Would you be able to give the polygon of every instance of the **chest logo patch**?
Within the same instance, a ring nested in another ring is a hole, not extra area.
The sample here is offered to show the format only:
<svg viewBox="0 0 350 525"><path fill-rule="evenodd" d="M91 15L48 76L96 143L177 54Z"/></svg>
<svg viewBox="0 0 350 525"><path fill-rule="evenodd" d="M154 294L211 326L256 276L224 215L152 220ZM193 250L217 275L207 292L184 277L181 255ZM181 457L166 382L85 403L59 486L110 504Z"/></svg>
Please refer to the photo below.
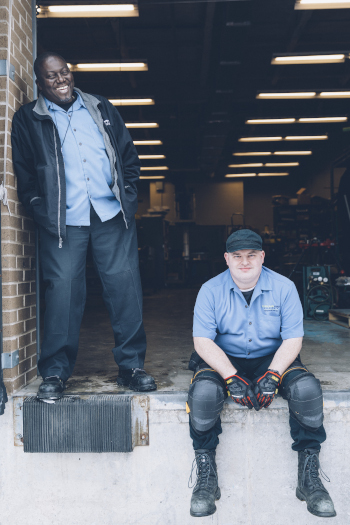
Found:
<svg viewBox="0 0 350 525"><path fill-rule="evenodd" d="M110 121L108 120L104 120L104 124L107 126L111 125L110 124Z"/></svg>
<svg viewBox="0 0 350 525"><path fill-rule="evenodd" d="M262 307L265 312L270 311L279 311L280 307L281 306L269 305L262 305Z"/></svg>

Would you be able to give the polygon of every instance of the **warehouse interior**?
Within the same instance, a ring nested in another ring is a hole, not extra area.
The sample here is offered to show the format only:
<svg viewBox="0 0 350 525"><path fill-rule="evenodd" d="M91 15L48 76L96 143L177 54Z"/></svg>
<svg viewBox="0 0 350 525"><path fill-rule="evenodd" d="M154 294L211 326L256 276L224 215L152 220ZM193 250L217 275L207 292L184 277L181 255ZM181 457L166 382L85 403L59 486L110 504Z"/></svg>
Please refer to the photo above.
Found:
<svg viewBox="0 0 350 525"><path fill-rule="evenodd" d="M266 267L289 277L295 282L304 307L306 334L305 342L306 364L323 366L319 373L322 384L328 389L350 388L345 378L350 368L345 349L349 341L348 318L340 319L341 326L329 322L329 310L350 308L350 144L350 55L348 39L350 9L302 8L301 2L270 0L140 0L134 4L133 16L106 16L87 11L74 16L56 15L51 6L89 6L95 2L39 1L37 24L37 52L56 51L72 65L76 86L84 91L105 96L116 106L130 131L142 163L137 221L141 275L144 294L144 315L148 344L146 368L157 380L159 388L186 390L191 374L186 367L193 347L191 336L192 314L197 292L203 283L226 269L223 257L227 235L238 229L251 228L263 237ZM107 391L115 389L116 368L110 350L113 345L113 336L101 295L101 287L90 256L87 269L88 300L82 328L78 361L67 392L101 388ZM335 360L332 379L325 373L330 356ZM42 282L41 291L43 312L45 286ZM104 1L113 7L119 3Z"/></svg>

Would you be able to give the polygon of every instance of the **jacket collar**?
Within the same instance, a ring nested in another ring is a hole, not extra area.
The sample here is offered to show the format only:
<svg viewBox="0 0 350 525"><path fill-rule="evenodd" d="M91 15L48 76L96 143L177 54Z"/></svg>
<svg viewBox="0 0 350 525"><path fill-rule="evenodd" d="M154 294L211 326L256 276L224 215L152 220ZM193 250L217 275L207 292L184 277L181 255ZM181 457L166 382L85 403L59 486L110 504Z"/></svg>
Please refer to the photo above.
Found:
<svg viewBox="0 0 350 525"><path fill-rule="evenodd" d="M40 93L36 103L33 109L34 114L40 119L49 117L51 120L52 118L48 109L43 95ZM79 88L74 87L74 89L81 97L88 111L90 107L97 109L97 107L100 102L97 98L92 95L82 92Z"/></svg>

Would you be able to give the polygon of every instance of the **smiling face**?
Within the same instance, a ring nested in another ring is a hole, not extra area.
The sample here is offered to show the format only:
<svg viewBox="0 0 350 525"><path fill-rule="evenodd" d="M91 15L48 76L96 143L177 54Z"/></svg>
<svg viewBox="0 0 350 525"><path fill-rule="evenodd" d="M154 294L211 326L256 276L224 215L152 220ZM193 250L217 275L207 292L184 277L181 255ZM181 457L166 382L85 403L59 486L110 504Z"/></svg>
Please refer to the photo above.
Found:
<svg viewBox="0 0 350 525"><path fill-rule="evenodd" d="M224 254L225 259L233 280L241 290L245 290L255 286L259 278L264 260L265 255L264 251L244 249L242 250Z"/></svg>
<svg viewBox="0 0 350 525"><path fill-rule="evenodd" d="M60 58L55 56L50 56L41 64L40 71L40 76L36 81L38 88L48 100L57 104L63 104L71 101L73 95L74 79L65 61Z"/></svg>

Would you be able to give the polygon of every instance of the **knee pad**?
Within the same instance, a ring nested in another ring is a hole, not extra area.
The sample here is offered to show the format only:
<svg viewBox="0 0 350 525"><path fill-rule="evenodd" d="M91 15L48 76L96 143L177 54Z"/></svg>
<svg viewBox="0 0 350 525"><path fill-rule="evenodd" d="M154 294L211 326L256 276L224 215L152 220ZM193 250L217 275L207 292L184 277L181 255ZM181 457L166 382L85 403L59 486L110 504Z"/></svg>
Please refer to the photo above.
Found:
<svg viewBox="0 0 350 525"><path fill-rule="evenodd" d="M289 382L285 389L286 397L288 401L291 416L300 423L301 426L308 430L315 431L322 425L324 417L323 414L323 397L320 382L314 375L309 372L305 372L300 374Z"/></svg>
<svg viewBox="0 0 350 525"><path fill-rule="evenodd" d="M190 417L192 425L196 431L203 432L208 430L214 426L222 409L226 395L224 386L216 372L208 370L199 371L194 378L190 387L188 397L188 405Z"/></svg>

